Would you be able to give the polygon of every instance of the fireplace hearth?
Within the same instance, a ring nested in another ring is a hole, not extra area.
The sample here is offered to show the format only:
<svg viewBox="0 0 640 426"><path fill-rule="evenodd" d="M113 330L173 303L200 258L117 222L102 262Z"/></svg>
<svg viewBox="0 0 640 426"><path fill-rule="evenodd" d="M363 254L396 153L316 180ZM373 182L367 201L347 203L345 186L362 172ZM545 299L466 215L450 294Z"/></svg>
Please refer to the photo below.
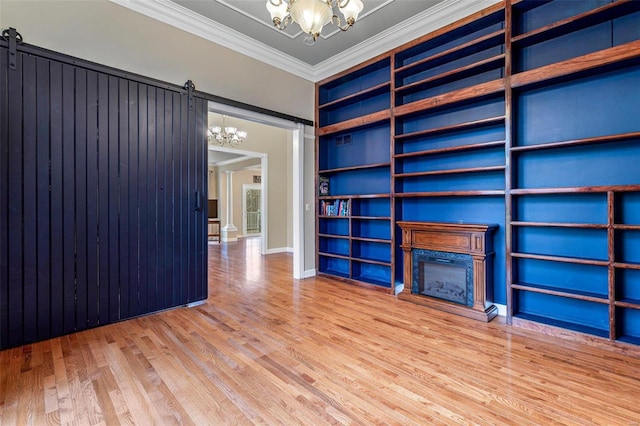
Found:
<svg viewBox="0 0 640 426"><path fill-rule="evenodd" d="M493 235L497 225L420 222L397 222L402 230L402 242L401 247L404 253L404 290L397 296L404 300L441 310L484 321L489 321L497 315L497 309L492 303Z"/></svg>

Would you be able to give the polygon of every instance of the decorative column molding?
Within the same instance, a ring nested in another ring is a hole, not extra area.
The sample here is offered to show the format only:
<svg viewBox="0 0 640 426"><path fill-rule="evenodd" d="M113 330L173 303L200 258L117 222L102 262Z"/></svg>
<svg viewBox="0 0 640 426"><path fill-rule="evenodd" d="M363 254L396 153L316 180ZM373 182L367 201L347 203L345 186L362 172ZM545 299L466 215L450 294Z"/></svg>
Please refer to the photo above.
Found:
<svg viewBox="0 0 640 426"><path fill-rule="evenodd" d="M237 227L233 223L233 171L225 171L227 188L226 195L226 223L222 229L222 241L227 242L233 241L237 241Z"/></svg>

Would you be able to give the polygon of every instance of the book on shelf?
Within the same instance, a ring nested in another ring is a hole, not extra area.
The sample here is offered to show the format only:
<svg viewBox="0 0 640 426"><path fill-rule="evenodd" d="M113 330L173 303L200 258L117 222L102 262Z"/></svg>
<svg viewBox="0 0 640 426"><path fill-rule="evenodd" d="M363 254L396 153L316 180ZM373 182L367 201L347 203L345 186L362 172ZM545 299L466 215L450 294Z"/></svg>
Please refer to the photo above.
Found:
<svg viewBox="0 0 640 426"><path fill-rule="evenodd" d="M350 215L350 199L335 199L337 200L327 201L324 200L320 202L320 215L325 216L341 216L345 217Z"/></svg>

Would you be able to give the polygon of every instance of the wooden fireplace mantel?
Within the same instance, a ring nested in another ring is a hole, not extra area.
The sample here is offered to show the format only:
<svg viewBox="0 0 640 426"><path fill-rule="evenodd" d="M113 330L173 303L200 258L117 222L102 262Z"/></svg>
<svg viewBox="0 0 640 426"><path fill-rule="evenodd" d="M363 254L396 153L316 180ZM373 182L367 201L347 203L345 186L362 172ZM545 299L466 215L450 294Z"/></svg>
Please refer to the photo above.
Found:
<svg viewBox="0 0 640 426"><path fill-rule="evenodd" d="M402 231L402 242L400 246L403 250L404 266L404 288L397 298L429 307L487 322L494 318L498 312L497 308L488 300L487 285L491 280L492 276L493 244L493 234L498 225L459 223L423 222L411 222L399 221L398 224ZM411 251L414 249L425 249L446 252L466 254L470 255L473 261L473 306L467 306L425 295L412 293L413 272Z"/></svg>

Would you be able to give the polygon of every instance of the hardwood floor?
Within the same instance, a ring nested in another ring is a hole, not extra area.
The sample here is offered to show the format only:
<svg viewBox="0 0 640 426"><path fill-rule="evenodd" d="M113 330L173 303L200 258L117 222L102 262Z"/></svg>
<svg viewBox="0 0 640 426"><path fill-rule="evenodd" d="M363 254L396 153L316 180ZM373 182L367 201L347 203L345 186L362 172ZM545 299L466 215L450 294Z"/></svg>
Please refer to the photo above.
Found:
<svg viewBox="0 0 640 426"><path fill-rule="evenodd" d="M209 246L210 296L204 305L182 308L0 352L0 425L48 424L186 424L203 425L242 424L394 424L399 425L450 424L569 424L640 425L640 355L633 348L626 354L506 326L500 318L488 324L438 312L377 292L319 278L298 281L291 278L291 256L285 253L260 257L258 238L243 242Z"/></svg>

